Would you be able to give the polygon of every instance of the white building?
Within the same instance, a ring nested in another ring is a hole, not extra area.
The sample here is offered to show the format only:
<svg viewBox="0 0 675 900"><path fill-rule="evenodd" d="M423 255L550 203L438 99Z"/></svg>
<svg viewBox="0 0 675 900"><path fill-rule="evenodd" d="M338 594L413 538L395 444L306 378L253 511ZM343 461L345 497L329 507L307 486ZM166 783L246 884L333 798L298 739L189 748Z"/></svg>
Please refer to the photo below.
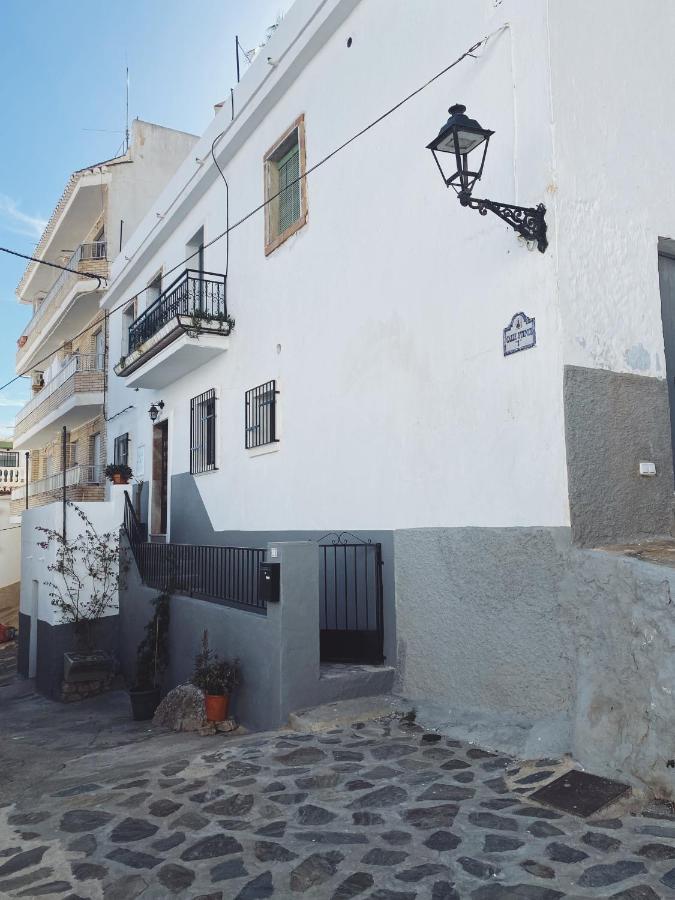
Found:
<svg viewBox="0 0 675 900"><path fill-rule="evenodd" d="M671 535L673 474L668 392L675 373L672 274L675 192L670 173L675 133L664 119L675 75L669 39L675 20L673 4L654 0L638 15L629 1L489 0L459 6L438 0L415 4L385 0L297 0L270 41L152 207L113 266L104 304L111 328L108 445L124 445L136 477L135 507L155 543L264 549L270 543L310 538L329 550L318 581L324 658L382 659L396 670L396 685L413 703L432 704L447 721L469 721L482 739L534 755L571 751L590 768L647 781L666 794L673 791L670 645L675 636L666 601L675 582L672 570L620 554L586 549ZM427 146L458 99L493 136L474 196L529 207L546 204L547 252L531 252L501 218L462 207L443 184ZM367 607L376 619L348 621L358 584L377 589L355 547L363 540L381 546L384 608ZM230 589L208 583L210 551L169 549L189 560L189 579L205 578L197 593L223 602ZM384 119L378 118L487 36L491 38ZM522 352L505 353L505 340L520 315L529 332ZM197 614L184 634L181 655L190 659L203 623ZM251 625L228 618L228 652ZM337 551L326 534L347 532L350 551ZM330 153L375 121L367 131L312 172Z"/></svg>
<svg viewBox="0 0 675 900"><path fill-rule="evenodd" d="M63 521L64 482L66 499L83 504L94 522L110 520L115 506L106 501L103 471L109 456L105 441L109 409L105 374L108 351L107 315L99 308L111 265L142 218L195 143L195 136L135 119L132 124L130 145L121 156L73 172L33 254L37 259L66 269L30 262L16 290L20 302L32 305L33 314L17 343L16 372L31 378L32 396L16 417L13 449L19 452L21 473L28 455L28 483L12 489L11 510L13 520L23 525L19 659L19 672L37 677L38 687L49 693L57 689L51 676L62 667L63 643L68 638L51 631L60 622L49 598L47 559L37 546L40 537L34 527Z"/></svg>

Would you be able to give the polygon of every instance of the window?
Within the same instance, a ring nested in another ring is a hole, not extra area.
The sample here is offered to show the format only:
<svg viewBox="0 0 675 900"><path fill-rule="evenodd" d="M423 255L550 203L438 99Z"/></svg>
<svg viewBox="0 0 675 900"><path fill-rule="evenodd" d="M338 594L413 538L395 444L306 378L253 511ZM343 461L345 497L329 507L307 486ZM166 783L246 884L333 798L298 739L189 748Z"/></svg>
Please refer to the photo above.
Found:
<svg viewBox="0 0 675 900"><path fill-rule="evenodd" d="M135 300L123 309L122 320L122 341L121 352L122 356L126 356L129 351L129 329L135 320L136 318L136 302Z"/></svg>
<svg viewBox="0 0 675 900"><path fill-rule="evenodd" d="M119 464L128 465L129 447L129 437L128 433L125 433L115 438L114 443L114 463Z"/></svg>
<svg viewBox="0 0 675 900"><path fill-rule="evenodd" d="M216 469L216 405L215 390L211 389L191 399L190 420L190 472L196 474Z"/></svg>
<svg viewBox="0 0 675 900"><path fill-rule="evenodd" d="M269 152L265 155L265 199L269 201L266 207L266 221L265 254L269 254L307 222L307 203L306 180L302 177L306 171L304 117L301 116Z"/></svg>
<svg viewBox="0 0 675 900"><path fill-rule="evenodd" d="M146 290L146 309L156 300L158 299L162 291L162 270L160 270L148 284Z"/></svg>
<svg viewBox="0 0 675 900"><path fill-rule="evenodd" d="M79 461L79 440L71 441L70 448L70 465L73 466L77 465Z"/></svg>
<svg viewBox="0 0 675 900"><path fill-rule="evenodd" d="M93 368L97 370L103 370L105 363L105 337L103 329L99 329L94 333L92 341L94 354Z"/></svg>
<svg viewBox="0 0 675 900"><path fill-rule="evenodd" d="M277 442L276 429L276 397L278 393L276 386L276 381L272 380L246 392L245 397L245 448L250 449Z"/></svg>
<svg viewBox="0 0 675 900"><path fill-rule="evenodd" d="M98 432L89 436L89 469L88 480L92 483L99 483L101 479L101 434Z"/></svg>

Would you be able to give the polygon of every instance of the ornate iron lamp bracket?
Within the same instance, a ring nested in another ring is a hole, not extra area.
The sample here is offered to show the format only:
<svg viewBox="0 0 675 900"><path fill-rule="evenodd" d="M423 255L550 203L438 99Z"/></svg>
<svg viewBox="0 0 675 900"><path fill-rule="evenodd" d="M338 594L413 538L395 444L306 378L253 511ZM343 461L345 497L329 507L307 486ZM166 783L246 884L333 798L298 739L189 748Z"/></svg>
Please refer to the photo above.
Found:
<svg viewBox="0 0 675 900"><path fill-rule="evenodd" d="M548 245L547 236L547 227L545 219L546 207L541 203L535 208L531 208L496 202L488 199L477 199L464 192L460 192L459 197L461 205L478 210L481 215L486 215L488 210L492 212L509 225L526 240L536 242L539 252L544 253Z"/></svg>

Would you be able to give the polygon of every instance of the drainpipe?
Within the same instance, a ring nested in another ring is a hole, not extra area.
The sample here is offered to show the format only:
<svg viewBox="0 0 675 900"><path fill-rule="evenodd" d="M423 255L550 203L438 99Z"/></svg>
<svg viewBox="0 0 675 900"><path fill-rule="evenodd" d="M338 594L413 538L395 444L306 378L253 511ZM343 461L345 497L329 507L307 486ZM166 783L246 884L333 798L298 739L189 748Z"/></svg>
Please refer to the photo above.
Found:
<svg viewBox="0 0 675 900"><path fill-rule="evenodd" d="M62 531L64 545L66 540L66 526L67 504L66 466L67 456L67 429L65 424L62 429L62 471L63 477L62 494L63 522Z"/></svg>
<svg viewBox="0 0 675 900"><path fill-rule="evenodd" d="M29 451L25 451L25 508L28 509L29 507L29 498L28 491L29 487L28 483L29 469Z"/></svg>

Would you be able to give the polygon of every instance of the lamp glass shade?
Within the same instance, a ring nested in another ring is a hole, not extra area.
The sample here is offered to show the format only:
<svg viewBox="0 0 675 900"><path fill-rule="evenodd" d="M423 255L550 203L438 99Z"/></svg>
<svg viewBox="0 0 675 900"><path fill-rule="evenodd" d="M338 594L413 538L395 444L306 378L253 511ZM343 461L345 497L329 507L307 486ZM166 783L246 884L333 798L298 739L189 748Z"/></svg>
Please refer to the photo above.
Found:
<svg viewBox="0 0 675 900"><path fill-rule="evenodd" d="M476 148L486 140L487 136L483 131L478 132L464 128L453 127L438 143L435 148L437 151L450 153L454 154L458 152L463 155L469 153Z"/></svg>
<svg viewBox="0 0 675 900"><path fill-rule="evenodd" d="M442 127L435 139L426 146L433 154L446 186L450 186L463 196L470 195L476 180L480 180L490 137L494 132L487 129L483 129L477 121L465 115L466 107L461 104L455 104L449 109L450 117ZM437 153L447 154L452 157L452 161L447 159L445 164L441 163ZM468 155L481 146L483 151L472 158L473 162L469 163ZM448 173L444 172L444 165L452 170Z"/></svg>

